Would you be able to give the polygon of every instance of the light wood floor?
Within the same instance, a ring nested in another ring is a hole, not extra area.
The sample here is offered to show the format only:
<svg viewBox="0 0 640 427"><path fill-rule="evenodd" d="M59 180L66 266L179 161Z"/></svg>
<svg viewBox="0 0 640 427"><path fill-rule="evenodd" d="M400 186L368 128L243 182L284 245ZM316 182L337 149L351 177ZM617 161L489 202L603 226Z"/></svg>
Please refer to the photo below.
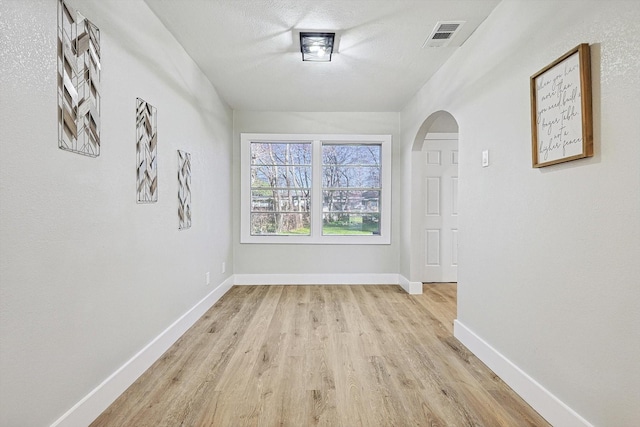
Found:
<svg viewBox="0 0 640 427"><path fill-rule="evenodd" d="M94 422L91 426L231 426L428 426L450 427L455 426L549 426L546 422L452 336L452 324L456 308L456 286L451 284L424 285L424 295L409 295L397 286L234 286L171 348Z"/></svg>

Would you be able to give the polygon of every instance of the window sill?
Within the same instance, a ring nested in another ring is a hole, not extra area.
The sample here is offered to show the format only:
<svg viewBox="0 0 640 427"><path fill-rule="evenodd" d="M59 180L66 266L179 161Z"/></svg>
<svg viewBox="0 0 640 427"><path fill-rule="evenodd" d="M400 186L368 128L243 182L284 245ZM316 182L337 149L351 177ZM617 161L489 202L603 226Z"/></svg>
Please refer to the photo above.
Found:
<svg viewBox="0 0 640 427"><path fill-rule="evenodd" d="M365 235L359 236L347 236L343 235L312 237L314 236L242 236L240 244L284 244L307 245L387 245L391 243L389 236L382 235L378 236Z"/></svg>

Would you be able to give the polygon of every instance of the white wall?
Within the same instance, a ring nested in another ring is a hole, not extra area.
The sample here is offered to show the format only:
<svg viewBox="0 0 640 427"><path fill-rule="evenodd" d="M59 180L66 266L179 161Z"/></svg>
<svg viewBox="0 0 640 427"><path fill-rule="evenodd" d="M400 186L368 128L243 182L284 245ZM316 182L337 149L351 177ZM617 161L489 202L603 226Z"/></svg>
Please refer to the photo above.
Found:
<svg viewBox="0 0 640 427"><path fill-rule="evenodd" d="M436 110L450 111L459 124L460 168L460 239L458 303L458 320L589 422L597 426L635 426L640 418L638 386L640 382L640 191L640 1L525 1L504 0L469 40L418 93L402 113L403 206L408 206L411 157L411 147L423 121ZM579 43L591 43L593 77L595 157L540 169L531 168L531 145L529 77ZM407 275L410 245L409 210L402 211L402 272ZM490 149L491 167L481 168L481 150Z"/></svg>
<svg viewBox="0 0 640 427"><path fill-rule="evenodd" d="M356 274L397 273L399 260L399 228L398 217L399 197L396 197L399 180L392 176L392 243L388 245L336 245L240 244L238 239L234 239L234 273L239 274ZM260 112L234 111L234 193L236 197L234 201L234 235L240 236L240 186L240 133L317 133L340 134L392 134L392 156L394 164L394 172L398 170L397 164L399 149L399 113L350 113Z"/></svg>
<svg viewBox="0 0 640 427"><path fill-rule="evenodd" d="M68 0L68 4L79 9L100 28L102 53L102 151L97 159L61 151L57 146L56 51L56 0L0 0L0 214L0 426L48 426L226 278L220 268L222 260L232 264L231 209L232 114L197 67L141 0ZM147 205L136 204L136 176L135 119L136 97L141 97L158 108L159 202ZM190 230L178 231L177 204L177 148L192 153L192 192L193 224ZM211 285L204 283L206 271L211 271Z"/></svg>

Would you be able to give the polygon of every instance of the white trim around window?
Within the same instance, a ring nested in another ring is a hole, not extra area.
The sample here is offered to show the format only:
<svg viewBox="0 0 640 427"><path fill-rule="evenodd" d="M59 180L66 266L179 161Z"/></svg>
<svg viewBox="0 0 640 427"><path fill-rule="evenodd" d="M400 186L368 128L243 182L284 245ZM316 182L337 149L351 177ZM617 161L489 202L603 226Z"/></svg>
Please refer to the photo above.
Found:
<svg viewBox="0 0 640 427"><path fill-rule="evenodd" d="M354 135L324 134L271 134L241 133L241 234L240 239L241 243L274 244L350 244L354 245L381 244L390 244L391 240L391 135ZM252 143L282 144L293 143L311 144L311 182L309 230L307 234L279 235L271 234L251 235L252 189L252 158L251 147ZM322 145L341 145L339 144L372 145L379 145L381 150L380 161L380 195L376 217L379 224L379 234L363 235L323 235L323 208Z"/></svg>

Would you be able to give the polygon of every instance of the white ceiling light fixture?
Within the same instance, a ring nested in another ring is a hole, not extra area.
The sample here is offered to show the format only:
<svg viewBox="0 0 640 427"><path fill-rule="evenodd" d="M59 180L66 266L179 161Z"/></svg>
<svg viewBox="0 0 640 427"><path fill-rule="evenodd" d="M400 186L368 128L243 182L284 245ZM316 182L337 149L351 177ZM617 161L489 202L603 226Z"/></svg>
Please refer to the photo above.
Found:
<svg viewBox="0 0 640 427"><path fill-rule="evenodd" d="M300 47L303 61L323 62L327 62L331 61L335 39L335 33L327 32L300 32Z"/></svg>

